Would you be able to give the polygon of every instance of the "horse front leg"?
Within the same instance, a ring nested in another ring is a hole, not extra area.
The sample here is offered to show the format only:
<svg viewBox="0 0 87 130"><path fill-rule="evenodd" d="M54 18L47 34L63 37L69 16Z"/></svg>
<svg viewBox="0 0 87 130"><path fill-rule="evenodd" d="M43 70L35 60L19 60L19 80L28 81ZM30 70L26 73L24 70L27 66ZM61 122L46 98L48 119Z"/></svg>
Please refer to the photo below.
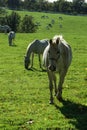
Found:
<svg viewBox="0 0 87 130"><path fill-rule="evenodd" d="M38 55L39 60L39 64L40 68L42 68L41 63L41 57L39 53Z"/></svg>
<svg viewBox="0 0 87 130"><path fill-rule="evenodd" d="M48 74L49 82L50 96L50 102L48 103L53 104L53 86L52 79L52 75L51 71L48 71L47 74Z"/></svg>
<svg viewBox="0 0 87 130"><path fill-rule="evenodd" d="M13 45L12 44L12 39L9 38L9 46Z"/></svg>
<svg viewBox="0 0 87 130"><path fill-rule="evenodd" d="M32 51L31 58L31 67L30 68L34 67L33 66L34 54Z"/></svg>
<svg viewBox="0 0 87 130"><path fill-rule="evenodd" d="M57 94L57 99L60 101L64 100L62 98L62 88L64 81L66 73L66 71L64 74L64 70L62 74L61 72L59 76L59 81Z"/></svg>
<svg viewBox="0 0 87 130"><path fill-rule="evenodd" d="M55 92L55 97L57 94L57 89L56 80L56 76L54 72L52 77L54 82Z"/></svg>

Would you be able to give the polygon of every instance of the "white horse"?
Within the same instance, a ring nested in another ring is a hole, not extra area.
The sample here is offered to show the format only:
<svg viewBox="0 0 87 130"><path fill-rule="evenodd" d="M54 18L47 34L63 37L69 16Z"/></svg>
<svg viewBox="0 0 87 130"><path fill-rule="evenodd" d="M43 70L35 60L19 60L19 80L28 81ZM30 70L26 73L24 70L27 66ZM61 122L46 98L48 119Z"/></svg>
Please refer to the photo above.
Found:
<svg viewBox="0 0 87 130"><path fill-rule="evenodd" d="M8 39L9 45L10 47L13 43L14 38L15 40L15 32L14 31L10 31L8 35Z"/></svg>
<svg viewBox="0 0 87 130"><path fill-rule="evenodd" d="M62 87L64 80L66 74L69 66L70 66L72 58L72 53L70 45L68 45L68 43L61 37L63 36L58 35L60 36L56 35L58 36L54 36L53 39L52 38L49 42L49 44L45 49L43 55L43 65L46 67L49 80L50 97L50 104L53 104L53 84L54 82L55 90L55 94L59 100L62 100ZM55 72L58 72L59 74L59 82L58 87L57 89L56 81L56 77Z"/></svg>
<svg viewBox="0 0 87 130"><path fill-rule="evenodd" d="M25 67L27 70L29 65L30 67L31 69L33 66L34 53L38 54L39 60L39 64L41 69L42 68L41 64L41 60L40 55L41 55L48 44L48 40L46 39L42 39L44 40L35 40L31 43L28 45L25 57L25 62L24 60L25 66ZM31 63L30 61L30 57L32 56ZM31 65L32 66L30 66L30 65Z"/></svg>

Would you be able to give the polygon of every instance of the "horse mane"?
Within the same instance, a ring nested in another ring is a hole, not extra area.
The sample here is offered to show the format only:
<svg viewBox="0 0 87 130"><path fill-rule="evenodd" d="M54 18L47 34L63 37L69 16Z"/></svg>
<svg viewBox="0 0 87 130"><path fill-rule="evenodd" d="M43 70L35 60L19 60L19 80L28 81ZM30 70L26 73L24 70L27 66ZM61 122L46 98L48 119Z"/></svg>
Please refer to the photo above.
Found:
<svg viewBox="0 0 87 130"><path fill-rule="evenodd" d="M52 38L55 39L60 38L62 41L63 37L62 35L56 35Z"/></svg>

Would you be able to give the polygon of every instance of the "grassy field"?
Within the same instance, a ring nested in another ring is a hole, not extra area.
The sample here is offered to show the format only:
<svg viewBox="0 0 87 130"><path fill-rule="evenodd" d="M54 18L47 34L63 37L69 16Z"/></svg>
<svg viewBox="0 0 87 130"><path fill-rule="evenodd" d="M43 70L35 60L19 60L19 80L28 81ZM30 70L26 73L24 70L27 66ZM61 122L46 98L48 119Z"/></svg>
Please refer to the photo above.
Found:
<svg viewBox="0 0 87 130"><path fill-rule="evenodd" d="M72 16L60 14L41 13L33 12L21 12L17 12L22 16L26 14L32 15L34 18L34 20L40 22L41 25L36 33L26 34L16 33L15 46L9 47L7 35L0 33L0 130L44 130L56 130L60 128L63 129L70 129L87 130L87 16ZM73 53L73 58L72 63L67 74L63 87L63 96L64 102L59 102L54 96L54 105L49 105L49 91L47 73L42 71L39 67L38 58L36 54L35 56L34 65L35 69L34 71L30 71L25 70L24 65L24 56L28 45L32 40L37 39L51 38L57 34L62 34L67 42L71 45ZM49 24L52 19L56 21L49 30L46 29L46 25ZM44 15L49 16L49 19L40 19ZM63 17L62 21L58 20L59 16ZM59 27L60 22L62 24L62 28Z"/></svg>

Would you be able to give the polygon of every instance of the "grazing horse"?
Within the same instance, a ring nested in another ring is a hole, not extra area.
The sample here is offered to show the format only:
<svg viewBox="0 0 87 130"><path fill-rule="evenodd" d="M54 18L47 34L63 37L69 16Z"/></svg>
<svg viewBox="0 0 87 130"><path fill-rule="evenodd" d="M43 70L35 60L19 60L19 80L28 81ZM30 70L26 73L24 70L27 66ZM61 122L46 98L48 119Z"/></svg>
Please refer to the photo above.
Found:
<svg viewBox="0 0 87 130"><path fill-rule="evenodd" d="M49 80L50 97L50 104L53 104L53 83L55 87L55 94L57 98L57 99L61 101L62 99L62 87L64 80L65 77L69 66L70 66L72 58L72 51L70 45L68 45L68 43L63 39L61 35L57 35L53 37L54 38L50 40L48 45L45 49L43 55L43 65L46 67ZM55 72L58 72L59 74L59 82L58 87L57 89L56 80L56 76Z"/></svg>
<svg viewBox="0 0 87 130"><path fill-rule="evenodd" d="M15 32L14 31L10 31L8 35L9 46L13 45L12 44L12 42L15 38Z"/></svg>
<svg viewBox="0 0 87 130"><path fill-rule="evenodd" d="M25 57L25 62L24 60L25 66L25 68L28 69L28 67L30 64L30 57L32 56L31 64L30 68L34 67L33 66L34 53L38 54L39 60L39 64L41 69L42 68L41 64L41 60L40 55L41 55L48 44L48 40L46 39L42 39L44 40L34 40L33 42L28 45Z"/></svg>

